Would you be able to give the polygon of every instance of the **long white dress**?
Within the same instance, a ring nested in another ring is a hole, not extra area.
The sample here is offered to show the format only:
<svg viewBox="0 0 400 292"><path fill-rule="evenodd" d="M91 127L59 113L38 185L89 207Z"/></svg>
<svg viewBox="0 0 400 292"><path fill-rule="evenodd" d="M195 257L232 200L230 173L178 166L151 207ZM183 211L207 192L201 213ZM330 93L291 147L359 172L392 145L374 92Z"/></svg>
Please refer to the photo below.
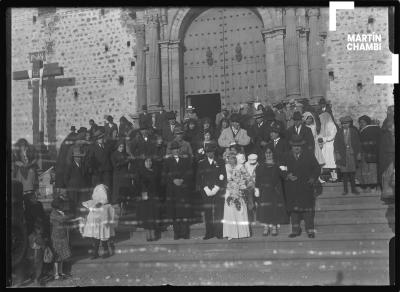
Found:
<svg viewBox="0 0 400 292"><path fill-rule="evenodd" d="M323 144L322 153L325 160L325 164L322 168L336 168L334 153L334 141L337 131L336 125L334 123L329 113L325 112L321 114L320 113L321 129L319 136L323 138Z"/></svg>
<svg viewBox="0 0 400 292"><path fill-rule="evenodd" d="M239 164L232 168L230 164L226 164L227 177L228 183L225 195L225 199L223 225L223 237L234 238L244 238L250 236L249 224L247 207L245 202L242 196L240 195L242 190L246 188L249 180L249 177L246 170L243 165ZM240 211L237 210L235 204L228 205L227 200L230 195L237 197L239 201L241 206Z"/></svg>
<svg viewBox="0 0 400 292"><path fill-rule="evenodd" d="M325 165L325 160L321 149L319 145L318 140L319 136L318 136L316 128L315 119L313 115L309 112L305 112L303 115L303 120L306 120L309 116L313 118L313 123L309 125L305 125L311 129L314 139L315 146L314 150L315 149L314 153L319 165Z"/></svg>

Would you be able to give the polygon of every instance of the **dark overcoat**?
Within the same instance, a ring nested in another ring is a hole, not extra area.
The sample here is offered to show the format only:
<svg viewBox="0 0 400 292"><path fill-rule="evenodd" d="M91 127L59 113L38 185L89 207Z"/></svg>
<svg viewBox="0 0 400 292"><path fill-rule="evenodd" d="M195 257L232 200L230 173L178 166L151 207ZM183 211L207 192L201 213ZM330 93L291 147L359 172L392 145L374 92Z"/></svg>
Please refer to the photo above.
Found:
<svg viewBox="0 0 400 292"><path fill-rule="evenodd" d="M112 170L112 166L110 158L111 151L111 147L107 145L104 145L104 148L101 148L98 143L91 144L88 150L88 163L93 172L93 174L96 174L102 172L111 172Z"/></svg>
<svg viewBox="0 0 400 292"><path fill-rule="evenodd" d="M275 146L274 145L274 141L270 141L268 144L269 147L273 149L273 153L275 162L278 163L283 159L282 157L290 150L290 146L285 138L280 138ZM265 155L265 153L262 153L262 161L264 161Z"/></svg>
<svg viewBox="0 0 400 292"><path fill-rule="evenodd" d="M172 141L174 138L175 137L173 131L172 133L171 128L169 122L168 122L164 124L161 129L162 137L165 144ZM180 124L177 122L175 123L175 127L174 129L178 127L178 128L182 128Z"/></svg>
<svg viewBox="0 0 400 292"><path fill-rule="evenodd" d="M285 178L284 183L287 209L289 212L294 211L309 211L313 210L315 205L314 190L313 185L307 182L310 178L317 180L321 170L318 162L315 157L314 153L310 153L309 151L302 151L298 160L297 161L292 151L289 151L283 156L283 160L281 161L280 166L286 166L288 170L283 173ZM291 173L298 178L294 181L289 180L286 176Z"/></svg>
<svg viewBox="0 0 400 292"><path fill-rule="evenodd" d="M344 130L343 128L339 128L336 135L334 140L334 144L335 160L337 165L343 165L343 166L347 165L346 160L346 148L344 140ZM359 134L357 129L353 127L349 127L350 132L351 146L353 150L354 151L353 156L355 160L355 164L357 167L357 156L359 156L361 149ZM338 158L337 154L338 152L339 156Z"/></svg>
<svg viewBox="0 0 400 292"><path fill-rule="evenodd" d="M281 172L276 164L274 165L268 165L263 163L258 165L256 169L255 187L259 189L260 195L256 200L258 202L257 213L257 220L262 223L267 224L289 224L289 217L287 212L285 199L283 193L281 176Z"/></svg>
<svg viewBox="0 0 400 292"><path fill-rule="evenodd" d="M300 134L298 135L302 136L306 143L303 148L303 149L307 149L312 153L314 153L315 147L315 142L313 134L310 128L308 127L303 123L300 130ZM286 137L287 141L290 141L293 135L297 135L295 128L295 124L294 126L289 127L286 133L285 139Z"/></svg>
<svg viewBox="0 0 400 292"><path fill-rule="evenodd" d="M75 138L76 135L73 135L69 134L64 140L61 144L58 154L56 162L55 175L55 187L58 188L64 188L66 187L64 181L64 173L66 169L67 161L69 158L69 150L72 146L74 144Z"/></svg>
<svg viewBox="0 0 400 292"><path fill-rule="evenodd" d="M129 162L128 159L128 155L124 152L114 151L111 156L111 161L113 168L113 189L111 199L112 202L115 202L120 199L125 198L131 195L132 190L132 182L131 184L132 179L128 170L128 166Z"/></svg>
<svg viewBox="0 0 400 292"><path fill-rule="evenodd" d="M190 218L192 213L190 204L193 191L193 178L192 161L188 158L179 158L179 163L176 162L175 158L169 157L164 161L163 176L166 186L166 200L165 204L166 210L166 218L172 220L179 218ZM180 186L175 185L173 181L175 179L183 179L183 184Z"/></svg>

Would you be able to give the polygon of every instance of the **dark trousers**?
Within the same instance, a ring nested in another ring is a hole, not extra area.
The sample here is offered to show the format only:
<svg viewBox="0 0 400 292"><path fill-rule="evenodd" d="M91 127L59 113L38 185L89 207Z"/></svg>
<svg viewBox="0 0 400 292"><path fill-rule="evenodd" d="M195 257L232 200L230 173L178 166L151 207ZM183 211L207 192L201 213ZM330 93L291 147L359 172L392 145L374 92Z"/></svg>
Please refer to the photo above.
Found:
<svg viewBox="0 0 400 292"><path fill-rule="evenodd" d="M99 255L98 254L100 243L101 242L104 252L109 253L110 253L111 243L110 245L110 240L104 241L102 241L99 239L92 238L92 246L94 251L93 251L95 255Z"/></svg>
<svg viewBox="0 0 400 292"><path fill-rule="evenodd" d="M213 237L222 238L223 234L223 226L222 222L224 209L224 198L218 192L215 196L209 197L202 192L205 216L206 237Z"/></svg>
<svg viewBox="0 0 400 292"><path fill-rule="evenodd" d="M292 227L292 232L297 234L300 230L300 226L301 220L304 220L305 224L305 228L307 232L314 231L314 223L315 211L313 210L311 211L305 211L301 212L297 211L292 211L290 214L291 223Z"/></svg>
<svg viewBox="0 0 400 292"><path fill-rule="evenodd" d="M32 270L32 278L37 281L39 280L42 274L43 266L44 262L43 264L44 251L41 249L36 249L38 250L33 250Z"/></svg>
<svg viewBox="0 0 400 292"><path fill-rule="evenodd" d="M190 235L190 230L189 223L185 221L182 221L182 219L175 219L173 222L174 238L181 238L188 239Z"/></svg>
<svg viewBox="0 0 400 292"><path fill-rule="evenodd" d="M344 192L348 192L348 182L350 182L351 190L353 193L356 189L355 188L355 172L343 172L342 175L343 182Z"/></svg>
<svg viewBox="0 0 400 292"><path fill-rule="evenodd" d="M99 184L103 184L107 185L111 194L112 188L112 171L101 171L103 172L99 172L92 175L92 183L93 187L94 187Z"/></svg>

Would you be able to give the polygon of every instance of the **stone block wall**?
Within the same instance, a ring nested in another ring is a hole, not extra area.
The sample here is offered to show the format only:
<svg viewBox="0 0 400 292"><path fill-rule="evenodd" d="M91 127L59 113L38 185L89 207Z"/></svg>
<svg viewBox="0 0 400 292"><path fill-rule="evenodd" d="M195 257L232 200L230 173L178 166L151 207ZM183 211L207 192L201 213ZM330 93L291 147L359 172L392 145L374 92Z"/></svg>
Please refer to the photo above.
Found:
<svg viewBox="0 0 400 292"><path fill-rule="evenodd" d="M388 35L388 10L384 7L355 7L355 10L337 10L337 27L336 31L328 31L325 46L325 55L326 69L327 73L332 72L334 76L333 80L327 79L328 84L327 97L332 102L334 115L337 120L342 116L348 114L353 118L354 124L358 126L358 118L365 114L374 119L379 119L381 124L386 116L387 106L394 104L393 95L393 84L373 84L374 75L391 75L392 69L391 63L392 57L389 50ZM364 34L374 32L382 35L382 51L350 51L346 48L348 34ZM368 24L368 17L373 17L373 24ZM327 16L329 10L324 8L323 13ZM361 88L356 86L358 83L362 84ZM329 21L329 17L325 17L326 21Z"/></svg>

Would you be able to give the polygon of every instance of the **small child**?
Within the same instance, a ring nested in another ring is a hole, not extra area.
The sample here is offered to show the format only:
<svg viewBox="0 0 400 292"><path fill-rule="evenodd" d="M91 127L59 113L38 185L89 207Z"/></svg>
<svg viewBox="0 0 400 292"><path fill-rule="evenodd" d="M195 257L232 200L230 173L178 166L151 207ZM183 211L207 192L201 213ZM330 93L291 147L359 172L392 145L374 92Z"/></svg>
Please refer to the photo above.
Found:
<svg viewBox="0 0 400 292"><path fill-rule="evenodd" d="M83 206L89 210L83 229L82 236L85 237L92 238L92 243L94 251L93 255L91 259L95 259L99 257L98 249L101 241L104 251L103 258L107 258L113 254L113 250L110 239L115 236L115 227L117 222L117 218L115 210L107 201L108 188L106 185L100 184L93 189L92 200L87 201L82 203Z"/></svg>
<svg viewBox="0 0 400 292"><path fill-rule="evenodd" d="M43 234L44 234L44 228L42 220L36 220L34 224L33 231L28 237L29 241L29 252L31 263L31 267L32 277L36 284L40 285L41 275L42 277L43 264L44 250L46 246L45 241Z"/></svg>
<svg viewBox="0 0 400 292"><path fill-rule="evenodd" d="M62 209L63 202L61 198L56 198L51 202L52 211L50 215L51 231L51 238L54 254L54 279L57 280L69 276L63 272L63 265L64 261L71 257L71 252L69 244L69 239L68 228L66 222L69 218L65 215Z"/></svg>

